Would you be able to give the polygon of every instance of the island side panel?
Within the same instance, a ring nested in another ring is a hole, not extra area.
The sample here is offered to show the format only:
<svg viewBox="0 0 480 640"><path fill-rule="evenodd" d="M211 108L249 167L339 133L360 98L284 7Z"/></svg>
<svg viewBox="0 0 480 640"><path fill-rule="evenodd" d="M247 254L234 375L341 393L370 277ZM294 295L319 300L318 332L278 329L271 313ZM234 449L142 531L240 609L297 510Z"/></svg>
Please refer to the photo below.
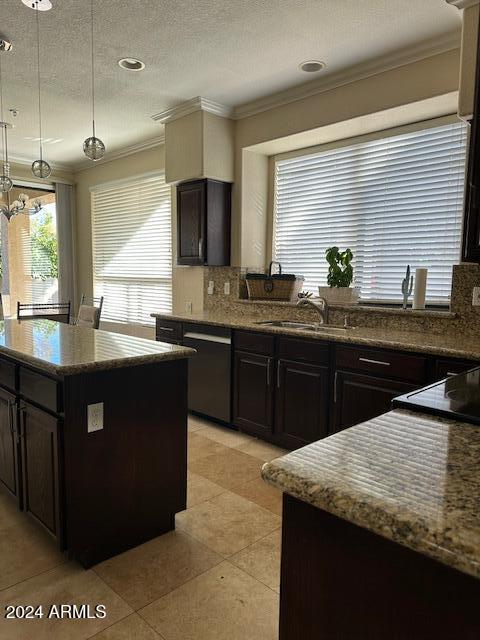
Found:
<svg viewBox="0 0 480 640"><path fill-rule="evenodd" d="M65 377L65 490L67 550L86 567L174 528L174 514L186 508L187 448L187 359L177 360ZM103 429L89 433L87 426L87 405L104 402Z"/></svg>
<svg viewBox="0 0 480 640"><path fill-rule="evenodd" d="M349 638L364 638L370 640L450 640L455 637L464 640L477 640L480 636L480 622L478 612L480 597L480 580L456 570L290 496L284 493L283 511L280 622L280 640L299 640L314 639L343 640Z"/></svg>

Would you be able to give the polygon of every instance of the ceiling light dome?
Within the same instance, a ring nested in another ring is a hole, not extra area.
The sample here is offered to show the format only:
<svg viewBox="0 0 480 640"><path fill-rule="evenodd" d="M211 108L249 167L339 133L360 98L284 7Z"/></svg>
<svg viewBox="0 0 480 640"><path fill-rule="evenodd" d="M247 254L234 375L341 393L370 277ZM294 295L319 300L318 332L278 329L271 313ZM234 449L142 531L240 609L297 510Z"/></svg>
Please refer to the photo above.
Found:
<svg viewBox="0 0 480 640"><path fill-rule="evenodd" d="M52 9L52 4L50 0L38 0L38 4L33 0L22 0L22 3L26 6L32 9L39 11L47 11L51 9Z"/></svg>
<svg viewBox="0 0 480 640"><path fill-rule="evenodd" d="M302 71L308 73L313 73L321 71L327 66L324 62L316 60L308 60L299 64L298 68Z"/></svg>
<svg viewBox="0 0 480 640"><path fill-rule="evenodd" d="M122 69L130 71L141 71L145 69L145 63L135 58L123 58L118 61L118 64Z"/></svg>

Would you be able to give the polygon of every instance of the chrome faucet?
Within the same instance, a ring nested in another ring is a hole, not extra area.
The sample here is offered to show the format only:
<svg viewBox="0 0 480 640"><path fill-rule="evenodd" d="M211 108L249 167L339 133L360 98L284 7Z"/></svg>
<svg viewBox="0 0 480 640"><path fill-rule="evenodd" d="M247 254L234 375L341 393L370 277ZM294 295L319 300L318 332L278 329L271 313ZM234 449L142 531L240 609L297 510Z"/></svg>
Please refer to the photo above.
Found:
<svg viewBox="0 0 480 640"><path fill-rule="evenodd" d="M328 324L328 315L329 311L328 304L325 298L321 297L314 301L310 299L306 298L302 298L297 302L297 306L311 306L319 314L320 320L319 324Z"/></svg>

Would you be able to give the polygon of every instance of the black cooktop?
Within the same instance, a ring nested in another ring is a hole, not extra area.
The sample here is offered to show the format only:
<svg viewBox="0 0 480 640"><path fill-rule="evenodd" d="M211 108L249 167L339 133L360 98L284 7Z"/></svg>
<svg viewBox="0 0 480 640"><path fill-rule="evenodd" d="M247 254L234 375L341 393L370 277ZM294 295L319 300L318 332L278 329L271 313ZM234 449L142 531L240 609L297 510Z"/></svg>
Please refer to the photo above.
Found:
<svg viewBox="0 0 480 640"><path fill-rule="evenodd" d="M392 408L403 408L452 418L480 424L480 366L463 373L453 376L417 391L400 396L394 399L392 403Z"/></svg>

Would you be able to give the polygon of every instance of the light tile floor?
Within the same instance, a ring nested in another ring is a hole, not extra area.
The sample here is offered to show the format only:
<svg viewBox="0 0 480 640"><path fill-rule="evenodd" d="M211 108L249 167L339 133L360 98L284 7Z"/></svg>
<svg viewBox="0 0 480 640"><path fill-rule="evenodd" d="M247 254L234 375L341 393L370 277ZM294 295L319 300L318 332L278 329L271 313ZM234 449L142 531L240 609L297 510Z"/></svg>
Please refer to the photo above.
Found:
<svg viewBox="0 0 480 640"><path fill-rule="evenodd" d="M189 417L188 509L177 516L176 530L102 563L87 571L63 558L47 535L17 512L10 498L0 493L0 640L170 640L276 640L278 633L278 606L280 551L281 494L261 480L260 471L264 462L284 454L283 450L242 434L215 425L199 418ZM53 604L105 604L107 611L106 619L68 620L5 620L6 605L43 605L45 611Z"/></svg>

